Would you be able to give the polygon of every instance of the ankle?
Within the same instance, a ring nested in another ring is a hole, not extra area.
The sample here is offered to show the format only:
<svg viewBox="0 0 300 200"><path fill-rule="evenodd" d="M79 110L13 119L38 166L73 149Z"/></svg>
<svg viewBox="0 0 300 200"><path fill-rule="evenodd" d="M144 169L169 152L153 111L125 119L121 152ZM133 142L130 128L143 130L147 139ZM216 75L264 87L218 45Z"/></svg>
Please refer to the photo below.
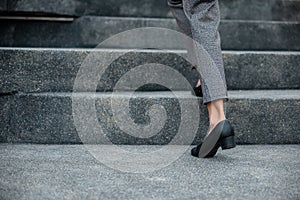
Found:
<svg viewBox="0 0 300 200"><path fill-rule="evenodd" d="M217 119L219 120L210 121L209 125L209 129L208 133L212 133L211 132L218 123L226 119L225 116L224 117Z"/></svg>
<svg viewBox="0 0 300 200"><path fill-rule="evenodd" d="M220 122L226 119L226 117L224 116L222 116L217 119L210 120L210 127L214 127L215 126Z"/></svg>
<svg viewBox="0 0 300 200"><path fill-rule="evenodd" d="M196 85L196 87L198 87L202 84L201 83L200 79L199 79Z"/></svg>

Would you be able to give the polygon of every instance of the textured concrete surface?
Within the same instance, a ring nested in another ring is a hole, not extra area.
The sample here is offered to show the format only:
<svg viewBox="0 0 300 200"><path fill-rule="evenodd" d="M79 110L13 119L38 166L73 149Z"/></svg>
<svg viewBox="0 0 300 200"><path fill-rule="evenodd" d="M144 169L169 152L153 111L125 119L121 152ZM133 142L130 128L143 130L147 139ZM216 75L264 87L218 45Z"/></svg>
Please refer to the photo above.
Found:
<svg viewBox="0 0 300 200"><path fill-rule="evenodd" d="M300 7L300 1L296 0L266 0L262 1L258 0L219 0L220 7L221 11L221 18L226 19L231 19L254 20L269 20L276 21L280 20L287 21L300 21L300 15L299 11Z"/></svg>
<svg viewBox="0 0 300 200"><path fill-rule="evenodd" d="M95 47L106 39L120 32L142 27L159 27L168 28L174 30L178 30L175 19L149 18L133 18L111 17L105 17L86 16L75 19L73 22L59 22L12 20L2 20L0 26L0 46L27 47ZM223 20L220 25L221 42L222 49L227 50L300 50L300 38L297 36L300 35L300 22L260 21L228 20ZM173 48L178 48L176 39L167 41L161 40L162 46ZM136 47L145 47L144 41L140 40ZM136 37L127 43L135 43ZM146 45L151 47L151 41ZM156 38L158 41L160 38Z"/></svg>
<svg viewBox="0 0 300 200"><path fill-rule="evenodd" d="M97 91L112 91L118 80L126 73L138 66L149 63L160 63L176 70L189 80L192 85L196 85L198 77L191 65L184 59L185 53L178 51L173 53L159 51L129 52L125 54L120 50L100 50L96 52L91 49L86 50L68 49L11 49L2 49L0 63L0 92L16 91L27 92L64 92L73 91L74 82L80 67L86 68L83 64L85 58L91 53L90 57L94 56L94 63L103 63L102 58L106 55L109 57L120 57L111 64L102 76L98 84ZM142 90L167 90L163 86L149 84L139 89ZM124 90L132 90L140 79L136 78L131 80L130 84L121 88ZM163 73L155 72L156 77L165 78L168 74L170 79L174 79L174 74ZM177 82L169 89L179 90L188 88ZM146 77L144 70L137 74L137 76ZM81 91L92 91L89 89L84 89Z"/></svg>
<svg viewBox="0 0 300 200"><path fill-rule="evenodd" d="M47 14L72 15L78 16L87 15L110 16L127 16L134 17L138 16L147 17L170 17L171 15L168 7L166 3L167 0L158 2L155 0L109 0L105 1L91 0L63 0L59 1L51 0L8 0L8 10L12 12L18 11L33 12L37 12ZM257 0L224 0L219 1L221 13L221 18L226 19L260 20L279 20L296 21L300 19L299 8L300 10L300 2L297 0L263 0L265 1ZM3 2L4 7L0 7L0 10L6 10L6 0L2 0L0 4Z"/></svg>
<svg viewBox="0 0 300 200"><path fill-rule="evenodd" d="M3 142L7 142L7 133L11 132L10 131L10 126L9 128L10 123L9 119L10 119L11 110L10 106L12 102L14 97L10 96L11 95L3 96L4 95L0 96L0 132L0 141Z"/></svg>
<svg viewBox="0 0 300 200"><path fill-rule="evenodd" d="M185 51L170 51L148 50L135 51L125 50L126 55L123 50L114 50L70 49L56 49L26 48L0 48L0 93L5 93L14 91L25 92L68 92L73 91L74 81L80 67L85 59L89 54L94 55L95 63L100 62L103 55L107 55L109 57L123 55L117 59L108 67L98 83L97 91L112 91L118 80L126 73L136 67L149 63L157 63L165 65L176 70L184 76L193 85L195 85L199 75L196 70L192 68L191 64L185 60L186 56ZM223 56L228 89L300 89L300 52L264 52L224 51ZM141 91L152 91L167 90L166 88L156 84L148 84L138 89ZM131 82L119 88L123 90L132 90L141 80L138 78L132 78ZM158 79L174 79L174 75L169 73L152 72ZM176 90L188 90L189 88L175 81L169 89ZM144 77L148 76L140 70L137 77ZM85 88L81 91L92 91Z"/></svg>
<svg viewBox="0 0 300 200"><path fill-rule="evenodd" d="M136 92L132 95L127 92L121 92L112 98L110 93L76 93L75 105L84 106L79 121L83 123L80 127L84 129L84 133L75 131L74 116L78 118L79 114L72 115L72 93L51 93L19 94L15 95L14 101L10 101L10 123L11 131L4 133L4 140L13 143L48 143L52 144L73 143L96 143L100 144L107 143L99 134L98 124L100 125L106 138L116 144L168 144L175 136L179 135L179 126L182 121L188 128L183 137L179 136L176 144L189 144L189 136L193 137L192 132L195 123L191 120L192 115L183 115L189 113L193 113L193 103L200 103L200 120L196 136L193 144L199 143L206 134L208 123L207 111L202 104L202 99L194 96L188 91L184 92ZM287 144L300 143L299 125L300 103L300 90L268 90L254 91L246 90L244 91L229 91L230 100L226 104L226 114L234 126L238 144ZM127 130L133 126L128 119L132 119L134 124L142 126L155 124L158 131L153 135L147 135L145 139L140 136L146 133L146 129L133 136L133 130ZM97 126L91 125L93 121L91 111L90 100L95 100L96 110ZM125 130L116 123L120 121L115 115L118 114L124 115L121 119L125 120ZM158 105L160 111L155 111L152 118L149 112L152 105ZM113 115L112 102L122 106ZM124 101L129 101L129 114L125 112ZM160 112L163 107L166 111L166 122ZM180 101L184 102L182 108L180 105ZM159 118L161 121L154 120Z"/></svg>
<svg viewBox="0 0 300 200"><path fill-rule="evenodd" d="M168 15L169 9L167 5L167 1L162 1L158 2L154 0L109 0L105 1L93 0L63 0L59 1L51 0L8 0L8 10L11 11L41 12L47 14L45 13L64 15L80 16L85 15L115 16L129 16L136 17L134 16L157 17L165 17Z"/></svg>
<svg viewBox="0 0 300 200"><path fill-rule="evenodd" d="M235 51L231 52L226 52L223 57L228 88L236 90L237 89L295 89L299 88L300 82L300 77L296 74L300 74L299 63L300 65L300 60L298 56L297 57L298 52L252 52L248 52Z"/></svg>
<svg viewBox="0 0 300 200"><path fill-rule="evenodd" d="M300 38L296 35L299 35L300 31L300 22L291 23L287 22L283 22L251 21L231 21L229 20L220 24L221 43L223 49L238 50L300 50Z"/></svg>
<svg viewBox="0 0 300 200"><path fill-rule="evenodd" d="M236 148L224 151L219 150L214 158L208 159L201 159L190 156L189 150L174 162L165 168L153 172L140 174L120 172L106 166L93 157L84 146L78 145L18 145L0 144L0 151L0 199L86 199L244 199L270 199L294 200L300 198L300 145L238 145ZM122 146L128 152L141 151L153 151L161 146ZM146 167L150 164L162 162L158 159L150 163L144 162L139 164ZM103 152L103 158L111 156ZM171 157L173 152L169 152ZM133 165L137 163L127 163Z"/></svg>

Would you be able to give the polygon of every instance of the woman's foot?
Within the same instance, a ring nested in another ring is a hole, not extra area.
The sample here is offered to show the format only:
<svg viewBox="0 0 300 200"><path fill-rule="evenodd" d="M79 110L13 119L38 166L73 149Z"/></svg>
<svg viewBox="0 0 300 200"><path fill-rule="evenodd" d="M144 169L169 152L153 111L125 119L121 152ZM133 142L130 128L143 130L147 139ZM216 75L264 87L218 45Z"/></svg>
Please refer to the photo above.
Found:
<svg viewBox="0 0 300 200"><path fill-rule="evenodd" d="M216 154L219 147L221 146L223 150L233 148L236 146L235 140L234 136L235 136L233 127L231 125L229 121L230 120L225 119L220 122L212 129L211 133L206 136L203 141L203 142L198 145L191 150L191 155L197 157L204 158L208 158L212 157Z"/></svg>
<svg viewBox="0 0 300 200"><path fill-rule="evenodd" d="M207 105L209 116L210 125L206 136L204 137L203 142L196 147L192 149L191 153L193 156L200 157L213 157L216 153L218 149L222 144L223 143L222 149L226 149L230 146L235 146L234 136L234 132L229 121L226 119L224 111L224 105L223 99L218 99L208 103ZM227 143L230 143L230 145L227 145ZM226 136L226 141L225 139Z"/></svg>

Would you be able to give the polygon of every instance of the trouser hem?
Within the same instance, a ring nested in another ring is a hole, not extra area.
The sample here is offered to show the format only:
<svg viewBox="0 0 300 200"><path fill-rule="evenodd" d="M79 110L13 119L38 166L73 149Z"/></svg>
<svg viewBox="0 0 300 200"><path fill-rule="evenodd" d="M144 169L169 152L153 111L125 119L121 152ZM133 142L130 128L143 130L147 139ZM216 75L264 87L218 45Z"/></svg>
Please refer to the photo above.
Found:
<svg viewBox="0 0 300 200"><path fill-rule="evenodd" d="M228 102L229 100L228 96L215 96L217 97L212 97L208 99L203 99L203 105L206 105L210 102L221 99L224 99L224 102Z"/></svg>

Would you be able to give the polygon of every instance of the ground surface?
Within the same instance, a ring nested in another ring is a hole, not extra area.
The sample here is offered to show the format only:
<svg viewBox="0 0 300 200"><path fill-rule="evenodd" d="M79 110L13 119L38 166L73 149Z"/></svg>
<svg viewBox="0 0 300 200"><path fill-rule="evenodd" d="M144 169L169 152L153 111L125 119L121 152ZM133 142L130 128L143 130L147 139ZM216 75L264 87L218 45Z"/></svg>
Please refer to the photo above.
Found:
<svg viewBox="0 0 300 200"><path fill-rule="evenodd" d="M0 199L300 199L300 145L240 145L233 149L224 151L220 149L215 157L210 159L198 159L190 156L189 151L191 147L180 157L166 167L156 171L147 173L126 173L112 169L101 163L82 145L45 145L19 144L15 145L9 144L0 144ZM148 152L161 147L160 146L121 146L128 151ZM137 166L146 166L150 164L142 160ZM174 151L166 153L171 156L180 147L174 146ZM103 157L114 157L107 152L103 152Z"/></svg>

